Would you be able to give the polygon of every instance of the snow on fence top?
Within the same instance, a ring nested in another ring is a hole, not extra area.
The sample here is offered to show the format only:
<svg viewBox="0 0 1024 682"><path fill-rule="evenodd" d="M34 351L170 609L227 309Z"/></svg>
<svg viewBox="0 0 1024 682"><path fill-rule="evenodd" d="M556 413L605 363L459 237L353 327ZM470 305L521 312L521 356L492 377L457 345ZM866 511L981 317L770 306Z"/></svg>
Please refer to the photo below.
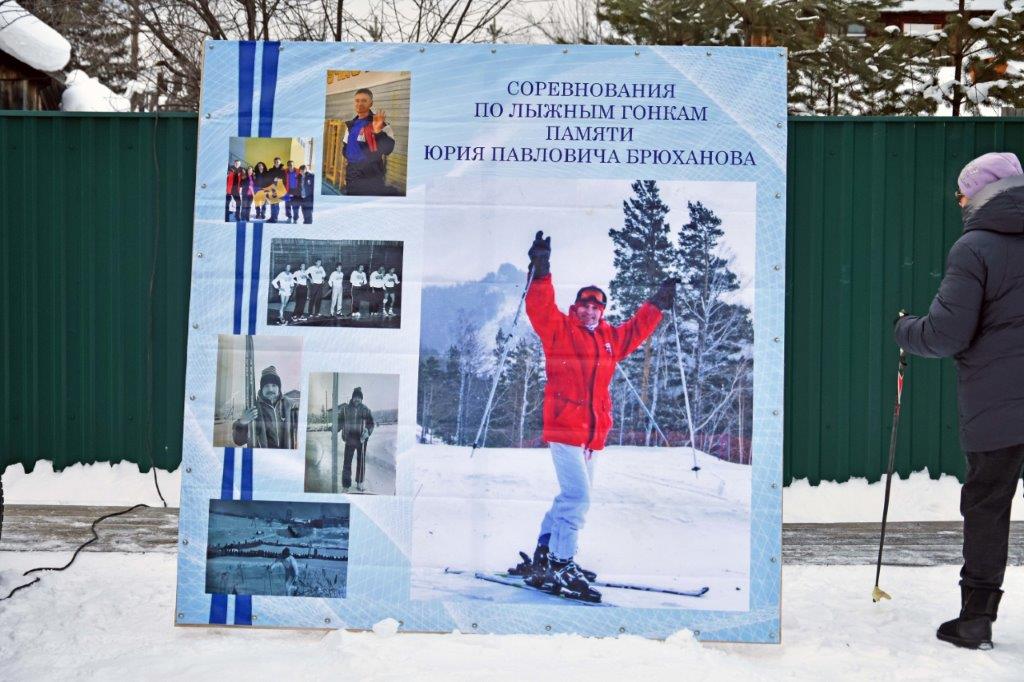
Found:
<svg viewBox="0 0 1024 682"><path fill-rule="evenodd" d="M12 0L0 0L0 50L36 69L46 72L62 71L70 59L71 45L63 36Z"/></svg>

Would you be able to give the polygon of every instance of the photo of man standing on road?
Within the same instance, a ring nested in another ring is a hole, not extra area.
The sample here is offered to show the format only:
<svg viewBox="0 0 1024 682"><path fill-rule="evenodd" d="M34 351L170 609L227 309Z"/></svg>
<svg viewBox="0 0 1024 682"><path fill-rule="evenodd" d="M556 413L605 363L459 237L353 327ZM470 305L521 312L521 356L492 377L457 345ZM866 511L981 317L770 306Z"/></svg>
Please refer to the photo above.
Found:
<svg viewBox="0 0 1024 682"><path fill-rule="evenodd" d="M394 374L348 373L313 373L310 377L310 391L314 398L307 417L305 492L395 494L395 460L397 448L398 395L399 377Z"/></svg>

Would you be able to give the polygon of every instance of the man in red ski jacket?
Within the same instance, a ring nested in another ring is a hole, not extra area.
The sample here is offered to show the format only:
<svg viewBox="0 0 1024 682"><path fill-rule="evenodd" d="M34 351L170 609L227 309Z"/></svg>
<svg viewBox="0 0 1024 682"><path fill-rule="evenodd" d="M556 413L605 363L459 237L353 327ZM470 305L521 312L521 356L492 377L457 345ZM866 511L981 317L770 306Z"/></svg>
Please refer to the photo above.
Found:
<svg viewBox="0 0 1024 682"><path fill-rule="evenodd" d="M530 584L582 600L600 601L600 593L589 586L595 575L579 568L573 560L576 551L578 532L583 527L590 500L595 453L603 449L612 424L612 404L609 387L618 364L644 342L654 331L662 318L662 312L673 304L677 280L669 279L662 283L656 294L639 308L630 320L617 327L602 319L608 300L604 291L595 286L581 288L567 314L557 309L550 271L551 239L538 232L529 253L533 275L526 296L526 312L542 344L545 355L547 379L543 413L543 437L550 447L560 490L542 522L534 557L526 576Z"/></svg>

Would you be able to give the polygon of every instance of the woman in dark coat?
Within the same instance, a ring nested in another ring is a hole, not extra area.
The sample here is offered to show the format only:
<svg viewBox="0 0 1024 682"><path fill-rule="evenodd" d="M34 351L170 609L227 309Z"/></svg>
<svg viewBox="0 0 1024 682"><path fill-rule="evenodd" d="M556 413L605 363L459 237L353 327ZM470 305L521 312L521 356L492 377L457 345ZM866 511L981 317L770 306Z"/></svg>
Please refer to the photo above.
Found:
<svg viewBox="0 0 1024 682"><path fill-rule="evenodd" d="M991 648L991 625L996 619L1007 558L1011 505L1024 464L1024 171L1013 153L988 153L969 163L959 175L956 195L963 212L963 233L949 251L945 274L927 315L920 317L900 314L895 327L895 340L906 352L924 357L954 357L957 364L960 444L967 458L966 476L961 495L961 513L964 519L964 563L961 572L961 616L942 625L936 635L942 640L967 648Z"/></svg>

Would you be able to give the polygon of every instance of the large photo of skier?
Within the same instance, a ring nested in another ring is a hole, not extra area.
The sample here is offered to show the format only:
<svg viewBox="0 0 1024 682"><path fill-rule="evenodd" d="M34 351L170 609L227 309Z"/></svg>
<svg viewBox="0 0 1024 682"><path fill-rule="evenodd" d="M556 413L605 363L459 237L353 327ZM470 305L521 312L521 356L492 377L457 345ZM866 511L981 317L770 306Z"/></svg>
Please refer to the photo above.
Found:
<svg viewBox="0 0 1024 682"><path fill-rule="evenodd" d="M503 602L603 604L638 607L746 610L749 584L754 192L750 183L676 183L639 181L520 182L502 188L530 208L515 210L510 200L488 209L463 196L459 207L445 186L433 187L438 215L445 214L450 237L479 242L478 277L438 251L425 254L418 416L421 445L416 452L412 598L451 601L474 599ZM461 497L471 512L469 522L452 513L452 497Z"/></svg>

